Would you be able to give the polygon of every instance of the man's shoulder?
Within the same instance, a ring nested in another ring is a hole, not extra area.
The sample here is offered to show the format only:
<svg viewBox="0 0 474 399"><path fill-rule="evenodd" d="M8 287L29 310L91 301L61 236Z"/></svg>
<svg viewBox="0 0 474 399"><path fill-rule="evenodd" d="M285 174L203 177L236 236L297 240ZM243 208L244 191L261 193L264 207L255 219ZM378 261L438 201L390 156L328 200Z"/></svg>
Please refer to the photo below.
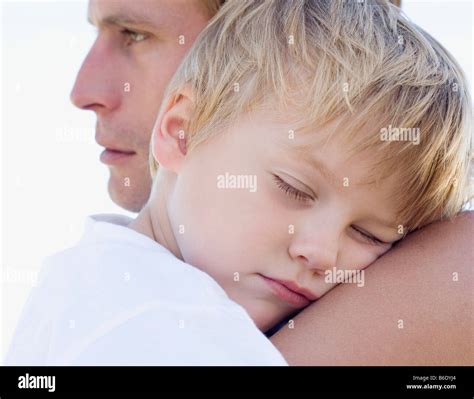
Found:
<svg viewBox="0 0 474 399"><path fill-rule="evenodd" d="M45 258L43 262L40 278L53 275L58 278L74 280L89 277L98 277L102 274L113 274L129 272L131 268L138 269L157 264L175 262L173 255L158 243L143 235L127 227L128 222L133 220L123 215L107 215L94 215L87 218L83 235L75 245L57 252Z"/></svg>
<svg viewBox="0 0 474 399"><path fill-rule="evenodd" d="M168 250L149 238L127 227L119 227L102 222L95 223L87 229L79 244L45 258L39 278L39 285L64 297L72 298L87 293L90 297L98 296L102 297L106 294L111 298L127 298L132 302L147 300L164 299L189 304L217 302L228 299L226 294L211 276L176 257Z"/></svg>
<svg viewBox="0 0 474 399"><path fill-rule="evenodd" d="M103 239L99 242L81 242L72 247L63 250L45 258L42 265L37 286L66 294L68 291L71 295L76 289L82 292L97 290L104 292L121 290L128 291L139 286L143 290L152 285L156 288L167 274L170 279L175 263L181 263L169 253L157 249L145 248L132 242Z"/></svg>

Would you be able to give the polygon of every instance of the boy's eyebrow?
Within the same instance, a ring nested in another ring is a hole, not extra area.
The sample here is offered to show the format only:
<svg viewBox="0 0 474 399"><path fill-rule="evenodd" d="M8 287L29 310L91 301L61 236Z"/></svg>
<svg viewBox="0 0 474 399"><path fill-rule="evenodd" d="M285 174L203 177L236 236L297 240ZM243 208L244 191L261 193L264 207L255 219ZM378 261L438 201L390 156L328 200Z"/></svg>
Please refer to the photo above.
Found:
<svg viewBox="0 0 474 399"><path fill-rule="evenodd" d="M374 215L374 219L379 223L385 227L392 229L396 229L397 228L397 224L395 222L391 221L387 221L379 218L375 216Z"/></svg>
<svg viewBox="0 0 474 399"><path fill-rule="evenodd" d="M323 177L334 187L340 186L342 181L341 179L337 177L334 173L330 171L328 167L321 161L313 156L309 154L305 151L296 151L297 157L296 159L305 161L311 168L318 170Z"/></svg>
<svg viewBox="0 0 474 399"><path fill-rule="evenodd" d="M323 177L334 187L337 187L341 185L342 180L339 178L332 172L329 169L324 163L307 152L308 151L300 150L296 152L297 156L296 160L301 160L305 161L308 165L314 169L318 170ZM391 221L384 220L378 217L374 216L374 219L379 223L389 228L394 228L398 225L395 222Z"/></svg>
<svg viewBox="0 0 474 399"><path fill-rule="evenodd" d="M314 156L314 153L310 151L304 146L299 146L295 147L291 146L292 147L286 147L286 150L291 152L292 156L297 162L304 161L310 167L318 171L333 187L337 188L342 186L342 179L336 176L321 160ZM385 220L374 215L373 219L384 226L391 229L395 228L399 223L392 221ZM356 186L365 185L364 183L358 183L360 184L355 184ZM370 182L365 184L371 184Z"/></svg>

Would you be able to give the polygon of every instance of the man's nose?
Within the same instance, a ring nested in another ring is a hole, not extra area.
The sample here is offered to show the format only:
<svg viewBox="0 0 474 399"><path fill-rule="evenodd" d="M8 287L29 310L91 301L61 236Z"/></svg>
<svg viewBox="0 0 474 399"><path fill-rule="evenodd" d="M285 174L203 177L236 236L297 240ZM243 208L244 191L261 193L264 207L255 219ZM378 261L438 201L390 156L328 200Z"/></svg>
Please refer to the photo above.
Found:
<svg viewBox="0 0 474 399"><path fill-rule="evenodd" d="M109 112L119 107L121 102L123 83L121 84L117 74L120 72L120 64L114 60L113 50L98 38L89 52L84 61L77 76L74 86L70 95L71 102L78 108L86 110L92 110L99 114Z"/></svg>
<svg viewBox="0 0 474 399"><path fill-rule="evenodd" d="M339 229L335 226L329 227L320 222L320 224L311 226L311 228L306 227L302 227L300 231L296 230L289 247L289 254L292 259L315 272L322 273L336 267L339 249L340 235Z"/></svg>

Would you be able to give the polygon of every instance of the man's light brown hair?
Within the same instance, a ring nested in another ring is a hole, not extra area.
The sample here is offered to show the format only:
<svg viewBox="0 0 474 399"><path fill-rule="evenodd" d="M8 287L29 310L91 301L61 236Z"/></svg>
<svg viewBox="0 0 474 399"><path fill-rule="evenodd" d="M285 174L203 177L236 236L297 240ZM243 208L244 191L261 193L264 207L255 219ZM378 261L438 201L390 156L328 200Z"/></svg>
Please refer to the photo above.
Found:
<svg viewBox="0 0 474 399"><path fill-rule="evenodd" d="M270 102L281 112L292 109L302 116L295 134L317 134L317 128L338 122L333 134L343 134L354 152L368 151L374 159L373 174L368 177L376 183L391 175L398 177L399 192L395 193L397 219L407 232L443 218L452 217L460 211L471 196L469 173L472 153L471 106L466 80L457 62L435 39L407 19L399 9L385 0L271 0L253 1L227 0L219 12L201 34L172 79L165 94L165 104L185 87L191 88L195 96L195 108L186 133L187 150L190 151L237 120L240 115ZM381 141L381 130L390 127L420 129L419 146L410 141ZM156 163L151 159L152 176L156 171Z"/></svg>
<svg viewBox="0 0 474 399"><path fill-rule="evenodd" d="M210 17L213 17L218 11L223 4L225 0L197 0L203 2L207 12Z"/></svg>

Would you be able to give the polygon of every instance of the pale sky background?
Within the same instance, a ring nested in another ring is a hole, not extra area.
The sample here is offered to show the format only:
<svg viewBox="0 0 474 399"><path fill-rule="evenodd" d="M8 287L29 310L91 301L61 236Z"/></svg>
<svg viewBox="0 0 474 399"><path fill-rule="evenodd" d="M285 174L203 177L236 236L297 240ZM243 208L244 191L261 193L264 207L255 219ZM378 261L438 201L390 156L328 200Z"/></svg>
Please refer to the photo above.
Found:
<svg viewBox="0 0 474 399"><path fill-rule="evenodd" d="M86 22L87 1L0 1L0 58L0 85L2 95L0 99L1 150L0 173L1 178L0 285L0 365L23 305L32 286L42 258L74 244L80 237L86 215L97 213L128 213L114 205L108 197L106 188L108 169L98 161L101 149L94 141L95 114L76 109L69 101L69 94L82 61L95 38L94 28ZM435 37L455 56L468 76L472 93L473 63L473 0L465 1L415 1L403 0L403 8L408 17Z"/></svg>

